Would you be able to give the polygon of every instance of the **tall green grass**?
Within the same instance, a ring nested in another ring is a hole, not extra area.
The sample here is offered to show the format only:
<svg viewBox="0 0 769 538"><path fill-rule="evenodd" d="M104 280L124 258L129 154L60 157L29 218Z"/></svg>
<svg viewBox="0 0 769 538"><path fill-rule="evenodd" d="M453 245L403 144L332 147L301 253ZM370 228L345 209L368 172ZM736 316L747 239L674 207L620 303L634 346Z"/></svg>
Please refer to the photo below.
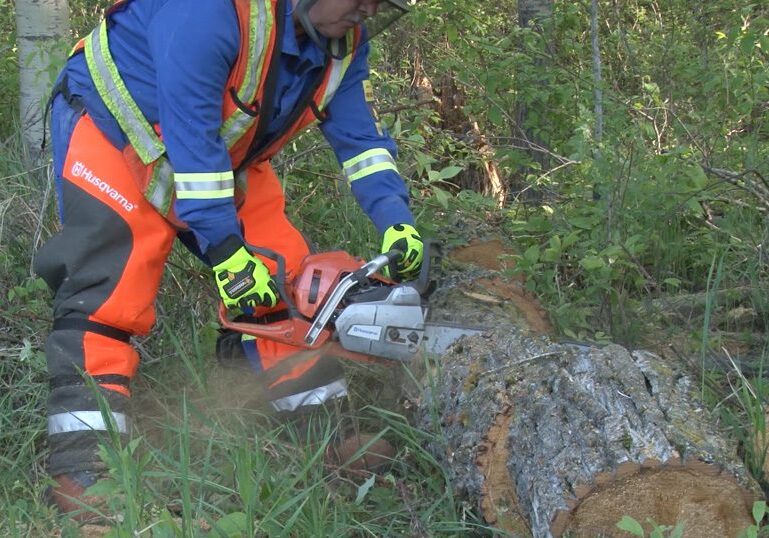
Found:
<svg viewBox="0 0 769 538"><path fill-rule="evenodd" d="M250 405L248 382L238 391L213 357L216 333L214 292L207 269L181 249L172 254L158 302L159 322L149 337L136 341L144 360L134 387L133 411L136 417L132 442L123 445L115 433L105 436L100 455L109 468L108 476L89 492L104 497L109 512L121 514L112 524L111 536L396 536L400 535L457 536L492 534L452 492L447 474L422 446L434 434L414 429L398 411L377 407L367 390L381 380L365 368L352 369L355 419L393 443L399 452L388 471L374 477L324 465L322 459L340 421L335 414L318 414L312 438L291 424L276 424ZM76 524L59 518L45 503L42 495L50 483L44 473L47 381L43 343L51 321L48 289L30 271L33 252L57 227L46 169L30 169L13 149L0 163L0 362L0 536L79 536ZM378 249L378 236L342 185L329 180L303 181L294 166L284 174L293 219L322 248L342 248L366 257ZM398 378L393 374L385 377L385 384Z"/></svg>

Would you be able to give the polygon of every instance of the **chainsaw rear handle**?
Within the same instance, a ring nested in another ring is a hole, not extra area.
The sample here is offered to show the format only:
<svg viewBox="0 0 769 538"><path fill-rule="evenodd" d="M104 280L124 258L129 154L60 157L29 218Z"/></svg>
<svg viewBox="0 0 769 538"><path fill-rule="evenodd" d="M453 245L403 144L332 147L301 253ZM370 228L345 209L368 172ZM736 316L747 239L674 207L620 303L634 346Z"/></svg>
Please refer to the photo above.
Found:
<svg viewBox="0 0 769 538"><path fill-rule="evenodd" d="M219 306L219 320L222 328L291 345L313 349L319 347L327 341L332 333L328 330L323 331L311 347L304 342L304 337L311 324L300 315L296 306L286 289L286 280L285 257L270 249L248 245L246 246L253 253L261 255L275 261L277 266L277 273L273 277L276 283L279 295L287 307L288 318L266 324L237 321L230 318L228 310L222 301Z"/></svg>
<svg viewBox="0 0 769 538"><path fill-rule="evenodd" d="M282 255L275 251L267 248L246 244L250 252L264 256L276 262L277 268L277 273L273 278L276 282L280 298L284 301L287 306L289 318L293 318L298 316L298 311L293 301L287 292L285 285L286 281L285 259Z"/></svg>

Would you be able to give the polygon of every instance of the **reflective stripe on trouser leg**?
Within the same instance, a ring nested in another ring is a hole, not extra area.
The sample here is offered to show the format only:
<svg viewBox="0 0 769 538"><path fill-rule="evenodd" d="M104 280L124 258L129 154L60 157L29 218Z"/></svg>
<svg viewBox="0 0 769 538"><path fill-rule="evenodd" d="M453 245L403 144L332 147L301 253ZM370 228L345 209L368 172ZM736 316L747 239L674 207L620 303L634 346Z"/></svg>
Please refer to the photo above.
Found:
<svg viewBox="0 0 769 538"><path fill-rule="evenodd" d="M316 405L347 394L343 369L336 358L321 356L316 352L263 339L251 340L247 338L243 342L244 352L266 386L266 398L275 409L292 411L304 406ZM250 166L247 172L245 198L237 213L243 226L246 241L256 246L267 248L280 253L285 259L287 273L290 275L297 270L301 262L310 251L307 241L288 219L285 213L285 201L281 184L268 162ZM272 260L264 259L273 274L277 268ZM263 315L270 310L258 309L255 315ZM286 307L281 305L273 311Z"/></svg>
<svg viewBox="0 0 769 538"><path fill-rule="evenodd" d="M112 327L126 334L145 334L154 322L153 304L165 260L175 234L172 228L142 197L120 153L105 139L86 115L80 118L69 140L64 136L53 138L55 152L67 147L65 158L55 171L61 199L64 226L41 249L35 259L35 269L54 291L53 311L56 322L76 320L95 322L94 328L70 324L51 332L46 343L46 354L52 386L48 404L50 457L48 470L54 474L102 468L96 449L108 426L99 411L99 402L93 387L78 380L83 373L100 380L99 392L109 405L113 423L122 435L130 429L126 411L129 394L126 382L134 376L139 360L138 354L128 342L98 332L98 326Z"/></svg>

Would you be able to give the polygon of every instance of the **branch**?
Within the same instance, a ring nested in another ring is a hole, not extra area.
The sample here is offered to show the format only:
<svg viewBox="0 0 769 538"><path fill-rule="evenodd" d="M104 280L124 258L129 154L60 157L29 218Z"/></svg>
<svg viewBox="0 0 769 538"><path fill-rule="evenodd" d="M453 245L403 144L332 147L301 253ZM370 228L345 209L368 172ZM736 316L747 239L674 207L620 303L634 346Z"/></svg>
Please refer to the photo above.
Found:
<svg viewBox="0 0 769 538"><path fill-rule="evenodd" d="M396 105L385 109L378 109L379 115L392 113L419 107L431 104L435 104L439 102L437 98L434 97L430 99L426 99L410 103L400 105Z"/></svg>
<svg viewBox="0 0 769 538"><path fill-rule="evenodd" d="M754 195L763 206L769 210L769 189L766 185L766 180L757 170L748 170L740 173L724 169L716 168L702 165L703 170L708 174L715 176ZM744 178L749 174L757 175L761 183L749 182Z"/></svg>

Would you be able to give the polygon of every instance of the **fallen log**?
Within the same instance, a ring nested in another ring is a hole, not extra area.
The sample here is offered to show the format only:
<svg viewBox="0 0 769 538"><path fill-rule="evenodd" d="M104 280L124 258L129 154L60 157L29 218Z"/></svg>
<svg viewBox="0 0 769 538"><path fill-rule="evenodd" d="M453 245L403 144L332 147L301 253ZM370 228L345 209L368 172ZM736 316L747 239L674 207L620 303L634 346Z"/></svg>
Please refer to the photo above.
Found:
<svg viewBox="0 0 769 538"><path fill-rule="evenodd" d="M698 398L698 385L681 364L672 364L647 351L630 351L614 344L604 347L559 343L532 330L527 317L510 313L518 309L510 299L490 300L504 279L473 271L470 282L449 278L431 300L434 318L493 328L484 335L463 339L430 371L432 379L418 403L418 424L441 431L429 448L450 472L456 490L476 504L488 522L515 536L628 536L615 526L627 514L642 523L648 533L656 525L685 525L684 537L734 537L752 523L751 506L761 492L737 456L734 445L720 432Z"/></svg>

